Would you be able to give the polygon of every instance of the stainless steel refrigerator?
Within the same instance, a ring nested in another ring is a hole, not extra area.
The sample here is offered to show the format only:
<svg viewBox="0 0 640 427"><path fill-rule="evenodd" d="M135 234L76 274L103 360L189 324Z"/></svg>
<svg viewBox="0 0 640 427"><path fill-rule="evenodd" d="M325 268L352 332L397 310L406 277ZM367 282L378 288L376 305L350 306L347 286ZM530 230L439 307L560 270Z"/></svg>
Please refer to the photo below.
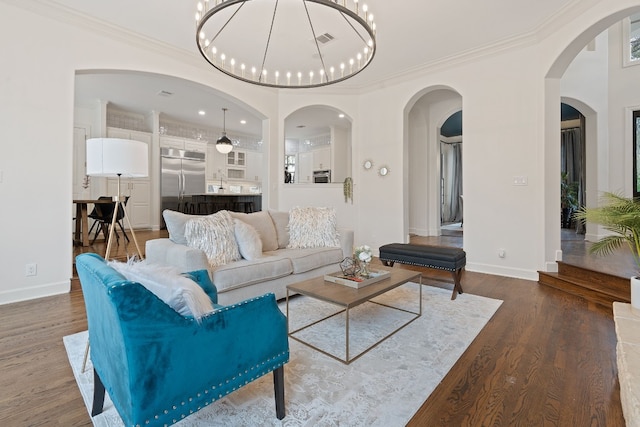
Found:
<svg viewBox="0 0 640 427"><path fill-rule="evenodd" d="M194 152L171 148L161 148L161 207L162 211L166 209L177 210L184 206L184 202L190 202L192 195L202 194L206 192L205 162L205 153ZM162 228L166 227L162 218Z"/></svg>

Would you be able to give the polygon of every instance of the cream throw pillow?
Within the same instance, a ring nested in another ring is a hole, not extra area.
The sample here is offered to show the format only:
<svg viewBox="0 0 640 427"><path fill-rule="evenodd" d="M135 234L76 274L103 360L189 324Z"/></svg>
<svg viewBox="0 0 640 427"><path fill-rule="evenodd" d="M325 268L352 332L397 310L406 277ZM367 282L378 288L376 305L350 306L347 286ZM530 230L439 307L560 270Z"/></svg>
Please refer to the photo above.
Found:
<svg viewBox="0 0 640 427"><path fill-rule="evenodd" d="M207 257L210 266L214 268L240 259L241 257L235 237L233 220L227 211L221 211L211 215L194 218L187 221L185 228L185 235L188 246L194 248L202 250Z"/></svg>
<svg viewBox="0 0 640 427"><path fill-rule="evenodd" d="M172 267L147 263L146 261L136 262L132 260L126 263L111 261L107 264L131 281L139 283L180 314L184 316L192 316L199 321L201 317L214 310L211 300L202 288L191 279L183 275L176 269Z"/></svg>
<svg viewBox="0 0 640 427"><path fill-rule="evenodd" d="M305 248L328 247L340 247L339 235L336 228L336 214L334 208L320 207L293 207L289 214L289 243L287 248Z"/></svg>
<svg viewBox="0 0 640 427"><path fill-rule="evenodd" d="M268 212L264 211L257 211L259 212L249 213L230 212L230 214L233 218L238 219L252 226L259 233L262 243L262 251L274 251L278 249L278 240L274 224Z"/></svg>
<svg viewBox="0 0 640 427"><path fill-rule="evenodd" d="M241 256L245 259L250 260L254 260L262 256L262 242L260 236L254 227L238 219L234 219L235 229L234 227L235 236Z"/></svg>

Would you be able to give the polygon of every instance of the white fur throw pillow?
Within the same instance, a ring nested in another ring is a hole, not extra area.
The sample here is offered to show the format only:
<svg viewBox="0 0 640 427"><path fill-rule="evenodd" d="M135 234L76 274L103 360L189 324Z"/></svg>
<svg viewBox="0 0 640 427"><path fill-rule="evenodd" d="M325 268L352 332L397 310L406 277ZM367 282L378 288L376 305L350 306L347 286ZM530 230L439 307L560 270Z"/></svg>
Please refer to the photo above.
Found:
<svg viewBox="0 0 640 427"><path fill-rule="evenodd" d="M254 227L238 219L234 219L235 229L235 236L241 256L245 259L250 260L254 260L262 256L262 242L260 236Z"/></svg>
<svg viewBox="0 0 640 427"><path fill-rule="evenodd" d="M290 237L289 241L288 248L305 248L328 247L340 247L339 236L336 227L336 213L334 208L320 207L295 207L290 210L289 217L289 233Z"/></svg>
<svg viewBox="0 0 640 427"><path fill-rule="evenodd" d="M146 261L136 262L132 259L125 263L110 260L108 264L130 281L139 283L180 314L184 316L192 316L198 321L206 314L215 310L209 297L201 287L191 279L183 275L176 268L147 263Z"/></svg>
<svg viewBox="0 0 640 427"><path fill-rule="evenodd" d="M185 230L185 235L188 246L202 250L207 257L210 266L214 268L240 259L241 257L235 237L233 220L228 211L224 210L211 215L191 219L186 223Z"/></svg>

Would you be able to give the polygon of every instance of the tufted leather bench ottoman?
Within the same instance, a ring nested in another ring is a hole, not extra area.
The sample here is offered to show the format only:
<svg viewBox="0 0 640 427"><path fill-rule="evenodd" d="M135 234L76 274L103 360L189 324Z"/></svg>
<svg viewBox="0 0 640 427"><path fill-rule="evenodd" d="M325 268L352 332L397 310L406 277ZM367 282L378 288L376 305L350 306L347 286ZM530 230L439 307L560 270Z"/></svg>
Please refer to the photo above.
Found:
<svg viewBox="0 0 640 427"><path fill-rule="evenodd" d="M413 265L441 270L450 271L452 275L454 287L451 299L454 300L458 294L462 294L463 290L460 281L462 274L462 270L466 264L466 254L464 250L457 248L434 246L410 244L393 243L384 245L379 248L379 257L385 266L392 266L396 262L403 264Z"/></svg>

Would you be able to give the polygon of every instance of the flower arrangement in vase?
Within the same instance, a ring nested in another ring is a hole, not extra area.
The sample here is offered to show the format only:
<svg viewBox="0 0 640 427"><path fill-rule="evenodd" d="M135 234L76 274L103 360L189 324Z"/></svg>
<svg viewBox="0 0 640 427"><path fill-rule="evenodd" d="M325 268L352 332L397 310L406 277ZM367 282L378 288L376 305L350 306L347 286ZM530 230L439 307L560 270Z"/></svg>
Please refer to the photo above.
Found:
<svg viewBox="0 0 640 427"><path fill-rule="evenodd" d="M369 277L369 271L368 266L372 259L372 252L371 248L367 245L363 245L355 248L354 253L354 258L357 262L360 267L359 275L365 277Z"/></svg>

